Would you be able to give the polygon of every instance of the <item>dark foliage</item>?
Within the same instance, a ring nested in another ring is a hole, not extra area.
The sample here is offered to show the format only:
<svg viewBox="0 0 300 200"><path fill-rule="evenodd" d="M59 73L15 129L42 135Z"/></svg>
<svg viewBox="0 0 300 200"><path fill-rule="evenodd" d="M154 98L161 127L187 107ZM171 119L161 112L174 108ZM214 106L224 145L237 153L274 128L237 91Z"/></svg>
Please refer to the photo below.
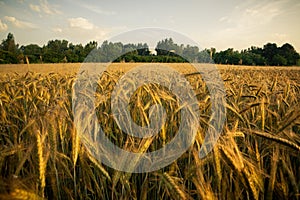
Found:
<svg viewBox="0 0 300 200"><path fill-rule="evenodd" d="M35 44L31 44L19 47L15 42L13 34L9 33L7 37L0 45L0 64L11 63L52 63L69 62L73 63L78 62L160 62L183 63L184 62L209 63L214 62L218 64L247 65L251 65L290 66L300 65L300 57L292 45L287 43L279 47L274 43L268 43L262 47L253 47L240 51L229 48L224 51L216 52L215 48L200 50L197 46L185 45L179 45L175 43L171 37L158 42L155 49L156 53L151 52L147 43L129 44L123 44L120 42L113 43L105 40L99 47L97 41L92 41L85 45L79 44L74 45L66 40L50 40L47 44L42 47Z"/></svg>

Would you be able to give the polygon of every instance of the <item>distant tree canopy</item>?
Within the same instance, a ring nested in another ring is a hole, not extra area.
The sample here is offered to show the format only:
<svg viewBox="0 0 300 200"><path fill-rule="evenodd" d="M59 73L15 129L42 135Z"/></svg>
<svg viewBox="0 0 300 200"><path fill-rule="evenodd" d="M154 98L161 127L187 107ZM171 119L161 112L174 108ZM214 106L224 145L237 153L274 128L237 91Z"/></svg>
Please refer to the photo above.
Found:
<svg viewBox="0 0 300 200"><path fill-rule="evenodd" d="M149 50L149 45L145 43L131 44L132 43L124 44L120 42L114 42L105 41L100 45L93 40L84 46L81 44L74 44L70 43L66 40L50 40L47 44L41 47L36 44L31 44L19 47L15 42L15 38L10 32L0 45L0 63L26 63L24 62L37 63L84 62L172 62L187 62L210 63L214 62L218 64L249 65L291 66L296 65L300 66L300 57L292 45L287 43L279 47L274 43L267 43L262 48L253 46L245 50L239 51L229 48L226 50L217 52L215 48L201 50L196 46L180 44L176 44L171 37L158 41L155 49L156 55Z"/></svg>
<svg viewBox="0 0 300 200"><path fill-rule="evenodd" d="M262 47L264 48L254 47L249 48L246 50L242 50L241 52L235 51L231 48L227 49L228 50L217 52L213 58L215 62L219 64L250 65L258 65L281 66L285 66L300 65L299 60L300 62L300 56L296 51L293 46L287 43L279 47L274 43L268 43Z"/></svg>
<svg viewBox="0 0 300 200"><path fill-rule="evenodd" d="M18 45L15 44L15 40L13 34L11 33L9 33L6 39L2 41L1 45L0 46L0 63L18 63L18 57L19 53L18 49Z"/></svg>

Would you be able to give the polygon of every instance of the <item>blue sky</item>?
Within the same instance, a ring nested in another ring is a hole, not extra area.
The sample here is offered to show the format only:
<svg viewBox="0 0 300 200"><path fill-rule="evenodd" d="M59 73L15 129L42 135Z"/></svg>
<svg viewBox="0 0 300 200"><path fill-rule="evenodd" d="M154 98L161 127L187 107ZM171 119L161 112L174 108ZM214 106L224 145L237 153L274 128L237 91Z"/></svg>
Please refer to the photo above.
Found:
<svg viewBox="0 0 300 200"><path fill-rule="evenodd" d="M137 0L118 1L114 0L6 0L0 0L0 39L4 39L9 32L13 33L17 43L24 45L32 43L42 45L53 39L65 39L74 44L80 43L85 44L93 39L100 42L125 32L140 28L153 27L171 30L185 35L199 44L203 48L215 47L218 51L233 48L239 50L244 49L252 45L261 47L268 42L275 42L280 46L288 41L300 52L300 28L299 24L300 14L300 0L277 0L273 1L255 0L213 0L209 1L193 0L149 0L145 1Z"/></svg>

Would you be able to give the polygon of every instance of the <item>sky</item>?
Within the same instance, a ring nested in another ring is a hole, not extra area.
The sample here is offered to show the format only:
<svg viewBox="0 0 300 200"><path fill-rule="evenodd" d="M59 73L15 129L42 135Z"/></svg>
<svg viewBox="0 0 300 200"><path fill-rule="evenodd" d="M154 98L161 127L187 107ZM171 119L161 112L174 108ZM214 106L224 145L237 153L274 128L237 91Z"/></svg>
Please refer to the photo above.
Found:
<svg viewBox="0 0 300 200"><path fill-rule="evenodd" d="M90 41L95 40L100 44L105 40L109 40L130 31L137 29L152 28L164 29L179 33L196 42L201 49L213 47L218 51L230 48L241 50L253 46L263 47L268 42L276 43L279 47L286 42L292 44L296 50L300 53L300 0L294 0L213 0L209 1L195 0L126 0L45 0L0 0L0 39L4 40L9 32L13 33L16 41L19 45L37 44L42 46L50 40L59 39L64 39L74 44L82 43L84 45ZM146 41L135 41L138 37L133 33L131 37L133 43Z"/></svg>

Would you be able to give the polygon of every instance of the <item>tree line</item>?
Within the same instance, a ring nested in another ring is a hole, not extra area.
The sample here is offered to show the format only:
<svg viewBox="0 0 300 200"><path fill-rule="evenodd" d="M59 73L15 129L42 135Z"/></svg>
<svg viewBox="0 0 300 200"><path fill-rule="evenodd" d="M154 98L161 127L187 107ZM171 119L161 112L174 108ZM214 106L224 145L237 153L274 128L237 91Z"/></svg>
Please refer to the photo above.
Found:
<svg viewBox="0 0 300 200"><path fill-rule="evenodd" d="M15 38L10 32L0 45L0 64L11 63L52 63L69 62L73 63L86 61L89 62L178 62L187 62L210 63L224 64L243 65L248 65L289 66L296 65L300 66L300 57L292 45L287 43L279 47L274 43L267 43L262 48L253 46L247 49L240 51L229 48L226 50L217 52L215 48L201 50L196 46L187 45L181 44L179 45L174 42L172 38L167 38L160 41L156 44L155 52L150 52L148 44L144 43L132 44L124 44L120 42L114 42L105 41L100 45L93 40L85 45L69 43L67 40L52 40L48 41L47 45L40 46L36 44L23 45L21 46L15 43Z"/></svg>

